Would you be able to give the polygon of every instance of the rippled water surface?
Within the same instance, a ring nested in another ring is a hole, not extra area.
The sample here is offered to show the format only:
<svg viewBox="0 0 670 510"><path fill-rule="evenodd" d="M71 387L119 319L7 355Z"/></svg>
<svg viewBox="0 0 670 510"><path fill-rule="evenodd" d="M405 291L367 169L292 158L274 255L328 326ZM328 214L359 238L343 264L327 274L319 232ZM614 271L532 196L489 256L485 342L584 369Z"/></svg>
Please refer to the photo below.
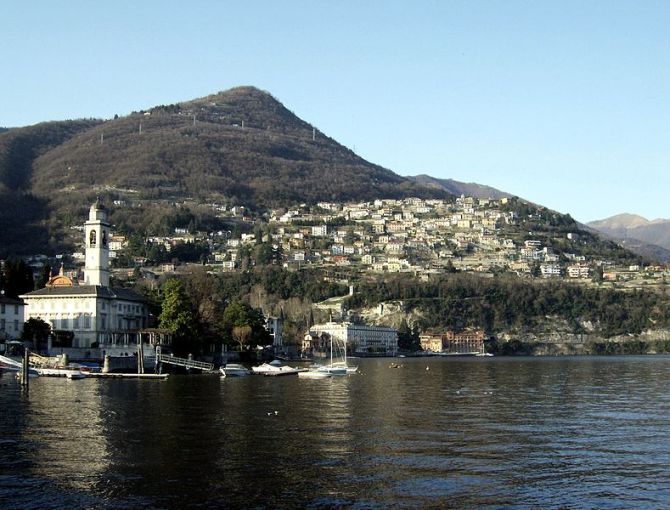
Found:
<svg viewBox="0 0 670 510"><path fill-rule="evenodd" d="M0 509L99 508L207 508L670 508L670 357L601 357L595 358L359 359L360 374L327 380L252 377L220 379L216 376L172 376L168 381L32 379L27 395L7 372L0 379ZM404 364L401 368L390 368L391 361Z"/></svg>

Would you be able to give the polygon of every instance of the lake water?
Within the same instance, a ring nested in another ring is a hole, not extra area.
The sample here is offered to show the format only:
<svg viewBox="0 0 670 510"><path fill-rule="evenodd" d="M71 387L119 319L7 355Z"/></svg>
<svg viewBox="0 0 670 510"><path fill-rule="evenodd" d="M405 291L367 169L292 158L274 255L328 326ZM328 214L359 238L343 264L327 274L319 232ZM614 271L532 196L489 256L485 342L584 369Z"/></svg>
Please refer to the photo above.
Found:
<svg viewBox="0 0 670 510"><path fill-rule="evenodd" d="M171 376L168 381L32 379L27 395L8 372L0 378L0 509L256 508L670 508L670 357L403 359L359 359L360 374L324 380L254 377L221 379L217 376ZM403 363L402 368L390 368L390 362Z"/></svg>

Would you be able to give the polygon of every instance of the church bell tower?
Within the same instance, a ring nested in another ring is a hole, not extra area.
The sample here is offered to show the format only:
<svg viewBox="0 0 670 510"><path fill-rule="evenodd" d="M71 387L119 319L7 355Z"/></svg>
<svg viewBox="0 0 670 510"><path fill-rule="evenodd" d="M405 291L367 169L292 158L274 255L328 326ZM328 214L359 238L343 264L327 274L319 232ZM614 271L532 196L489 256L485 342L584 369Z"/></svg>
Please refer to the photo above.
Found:
<svg viewBox="0 0 670 510"><path fill-rule="evenodd" d="M98 199L91 207L89 211L89 218L85 225L85 263L84 274L85 284L90 285L109 286L109 247L110 225L107 221L107 211Z"/></svg>

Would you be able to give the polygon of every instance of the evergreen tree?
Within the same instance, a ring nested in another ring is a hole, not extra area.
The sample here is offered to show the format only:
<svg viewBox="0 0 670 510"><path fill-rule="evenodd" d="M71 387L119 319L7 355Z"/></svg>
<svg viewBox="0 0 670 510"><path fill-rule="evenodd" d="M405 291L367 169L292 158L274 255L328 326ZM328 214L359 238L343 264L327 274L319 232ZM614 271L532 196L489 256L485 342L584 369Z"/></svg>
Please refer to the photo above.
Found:
<svg viewBox="0 0 670 510"><path fill-rule="evenodd" d="M403 319L398 330L398 346L400 350L411 351L415 351L420 350L420 346L419 331L417 325L413 328L410 327L406 319Z"/></svg>
<svg viewBox="0 0 670 510"><path fill-rule="evenodd" d="M4 296L17 299L19 295L32 291L34 286L32 271L22 259L9 258L3 265L3 283Z"/></svg>
<svg viewBox="0 0 670 510"><path fill-rule="evenodd" d="M49 264L45 264L42 270L39 280L36 282L35 287L38 289L44 288L51 277L51 267Z"/></svg>
<svg viewBox="0 0 670 510"><path fill-rule="evenodd" d="M185 292L182 283L178 280L173 278L166 281L163 287L164 298L162 303L161 312L159 317L160 327L166 329L172 333L173 337L173 347L177 353L181 354L192 353L199 350L199 343L198 324L190 302Z"/></svg>

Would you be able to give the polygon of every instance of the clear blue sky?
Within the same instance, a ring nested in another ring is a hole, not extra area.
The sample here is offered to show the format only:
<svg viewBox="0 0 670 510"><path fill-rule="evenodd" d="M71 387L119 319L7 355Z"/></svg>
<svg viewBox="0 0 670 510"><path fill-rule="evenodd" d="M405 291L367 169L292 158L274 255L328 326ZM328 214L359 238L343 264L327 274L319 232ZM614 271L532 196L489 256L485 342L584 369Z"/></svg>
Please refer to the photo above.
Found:
<svg viewBox="0 0 670 510"><path fill-rule="evenodd" d="M149 1L6 1L0 5L0 55L3 71L0 83L0 126L15 127L43 121L85 117L108 118L157 105L193 99L240 85L253 85L270 92L295 113L367 159L403 175L424 174L493 186L589 222L627 211L652 218L670 218L670 1L447 1Z"/></svg>

